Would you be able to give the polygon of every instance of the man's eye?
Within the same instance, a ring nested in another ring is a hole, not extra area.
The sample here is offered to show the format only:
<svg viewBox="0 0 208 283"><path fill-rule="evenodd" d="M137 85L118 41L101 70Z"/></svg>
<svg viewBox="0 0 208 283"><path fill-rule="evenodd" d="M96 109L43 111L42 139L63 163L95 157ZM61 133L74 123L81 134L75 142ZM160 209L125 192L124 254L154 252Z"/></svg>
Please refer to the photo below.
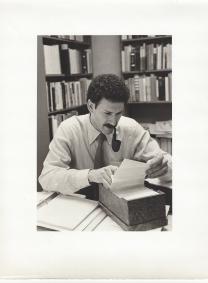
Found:
<svg viewBox="0 0 208 283"><path fill-rule="evenodd" d="M110 115L112 113L106 112L105 113L106 115Z"/></svg>

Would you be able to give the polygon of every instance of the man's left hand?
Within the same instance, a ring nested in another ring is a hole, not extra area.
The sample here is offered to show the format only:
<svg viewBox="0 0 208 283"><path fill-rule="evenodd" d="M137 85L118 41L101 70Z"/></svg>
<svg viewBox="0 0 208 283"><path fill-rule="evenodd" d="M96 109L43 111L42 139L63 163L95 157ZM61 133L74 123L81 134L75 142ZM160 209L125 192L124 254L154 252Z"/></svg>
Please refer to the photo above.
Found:
<svg viewBox="0 0 208 283"><path fill-rule="evenodd" d="M156 178L165 175L168 171L168 160L163 156L165 155L161 154L147 161L147 166L146 173L148 178Z"/></svg>

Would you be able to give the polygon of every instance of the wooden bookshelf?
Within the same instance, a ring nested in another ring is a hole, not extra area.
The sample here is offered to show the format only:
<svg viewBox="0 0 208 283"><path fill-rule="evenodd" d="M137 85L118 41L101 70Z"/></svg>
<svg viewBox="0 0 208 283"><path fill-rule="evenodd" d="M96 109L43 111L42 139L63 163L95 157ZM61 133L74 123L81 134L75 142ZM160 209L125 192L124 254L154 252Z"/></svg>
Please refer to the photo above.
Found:
<svg viewBox="0 0 208 283"><path fill-rule="evenodd" d="M91 49L91 40L89 36L83 36L83 41L74 39L68 39L69 36L64 36L68 38L66 38L55 36L43 36L42 39L43 45L54 46L58 46L57 52L54 54L59 53L59 57L58 59L60 63L61 74L50 74L45 74L45 81L47 85L48 111L48 117L52 118L52 121L60 123L58 119L53 120L53 116L58 115L67 114L71 111L76 110L78 114L83 114L87 113L86 101L83 97L87 95L83 93L83 88L77 87L77 83L80 84L79 79L84 79L91 80L93 76L92 72L89 72L89 59L88 61L85 53L85 61L86 67L82 73L77 72L71 69L72 67L71 63L76 65L75 69L83 70L83 63L82 58L84 49L89 50ZM63 54L64 50L71 53L71 49L76 49L77 54L73 53L72 57L67 53L67 60L63 60ZM63 67L63 63L66 67L66 64L71 65L67 68L62 69ZM50 138L54 135L50 133ZM59 106L55 105L59 102ZM64 116L61 117L65 120ZM45 52L49 50L47 48ZM79 59L76 59L78 55ZM60 107L60 102L62 106ZM64 46L64 49L61 48ZM87 84L85 88L87 88ZM68 82L70 85L69 87Z"/></svg>
<svg viewBox="0 0 208 283"><path fill-rule="evenodd" d="M65 81L76 81L80 79L81 78L87 78L91 79L93 75L92 73L82 73L78 74L70 74L72 75L66 74L58 74L46 75L45 78L47 82L60 82L64 80Z"/></svg>
<svg viewBox="0 0 208 283"><path fill-rule="evenodd" d="M172 78L172 68L168 68L165 66L170 66L172 59L170 50L167 51L167 44L169 49L172 43L172 35L146 36L137 36L131 35L124 37L128 38L123 40L124 36L121 36L121 51L122 77L126 82L130 90L131 96L128 106L131 107L130 115L133 108L134 109L143 107L147 110L146 117L151 116L150 109L153 110L153 107L157 108L161 110L161 107L171 110L170 116L172 116ZM140 84L142 79L149 80L153 77L156 84L154 92L159 83L157 79L163 80L163 84L164 90L163 94L160 87L157 93L154 93L154 98L152 95L152 90L148 89L152 87L152 83L148 85L145 80L143 88L140 89ZM139 93L144 90L147 92L147 88L149 92L147 98L147 93ZM158 119L162 119L163 112L162 110L160 116ZM151 43L152 54L148 48ZM168 94L164 94L167 90L168 82L169 84L168 89ZM162 94L161 96L157 95L160 90ZM167 81L171 79L171 83ZM139 118L139 113L136 114ZM144 48L144 54L143 50L140 48ZM128 47L130 49L124 49ZM128 71L125 69L131 69ZM135 85L131 87L133 83ZM137 92L134 90L137 88ZM160 55L159 52L159 47L160 49ZM136 78L137 80L137 85L136 84ZM157 67L161 66L161 68Z"/></svg>
<svg viewBox="0 0 208 283"><path fill-rule="evenodd" d="M131 77L135 75L149 75L154 74L158 76L165 76L169 73L172 73L172 70L170 69L167 69L163 70L153 70L137 71L123 72L122 75L123 73L123 78L125 79Z"/></svg>
<svg viewBox="0 0 208 283"><path fill-rule="evenodd" d="M162 53L167 51L166 46L172 46L172 36L168 35L161 36L136 36L124 36L128 39L123 39L121 35L121 62L122 76L129 88L131 93L130 100L127 106L126 115L133 118L139 122L145 124L172 120L172 66L164 68L166 64L168 66L167 61L171 62L172 56L172 51L167 55ZM172 153L172 134L159 136L157 135L151 135L155 137L160 145L168 144L169 152ZM158 86L162 79L166 85L163 84L165 93L162 98L158 95L161 90ZM158 68L157 61L160 57L161 63L161 68ZM152 76L157 88L152 88ZM148 54L149 50L150 50L148 45L152 45L151 47L154 52ZM158 46L162 50L160 55L161 57L158 56ZM141 46L145 49L145 53L141 53ZM149 92L147 97L147 93L140 94L144 90ZM151 69L148 60L152 62L152 67ZM158 88L156 93L152 94L153 89L154 91ZM143 60L142 71L141 68L141 60ZM144 86L140 88L140 82L142 85L144 81ZM165 64L163 61L165 57ZM127 59L126 56L130 56ZM168 88L168 94L166 92ZM165 150L168 148L162 148ZM126 71L127 69L131 70ZM168 83L169 87L167 88Z"/></svg>
<svg viewBox="0 0 208 283"><path fill-rule="evenodd" d="M80 105L69 107L68 108L59 110L53 111L48 112L48 116L54 115L67 113L73 110L78 110L79 114L80 114L84 113L83 114L87 112L87 104L84 104Z"/></svg>
<svg viewBox="0 0 208 283"><path fill-rule="evenodd" d="M43 41L43 44L46 45L53 45L68 44L69 47L73 49L86 49L91 47L91 43L89 40L89 42L73 40L65 39L52 36L44 36L42 37Z"/></svg>
<svg viewBox="0 0 208 283"><path fill-rule="evenodd" d="M138 105L139 104L143 105L144 104L149 104L147 105L152 104L166 104L170 105L173 103L169 101L136 101L132 102L134 101L128 103L129 106L134 105Z"/></svg>
<svg viewBox="0 0 208 283"><path fill-rule="evenodd" d="M127 45L131 44L134 45L140 43L172 43L172 36L170 35L166 35L162 36L152 36L136 38L128 39L122 39L121 44L123 45Z"/></svg>
<svg viewBox="0 0 208 283"><path fill-rule="evenodd" d="M77 50L81 57L85 51L91 50L91 36L83 36L83 41L74 39L73 40L65 38L59 38L55 36L38 36L38 75L37 108L38 123L37 128L38 135L37 139L38 151L38 155L37 176L39 176L42 170L43 162L48 152L48 147L53 135L51 131L55 129L55 128L51 126L53 122L57 123L61 122L59 118L64 119L69 117L71 110L73 116L75 112L78 114L84 114L88 113L86 102L84 98L86 94L79 93L79 99L76 97L76 103L74 103L70 106L63 103L63 109L58 109L61 107L54 107L55 111L48 111L53 109L49 103L56 103L57 94L62 100L64 95L68 95L61 89L62 93L49 94L49 90L50 84L60 84L59 87L65 84L65 90L70 89L67 84L76 84L81 79L91 80L93 76L93 72L89 72L89 59L91 55L87 58L87 69L83 71L82 58L77 61L81 62L80 69L83 73L72 72L71 68L69 68L69 72L62 69L64 60L61 61L61 55L63 44L66 49L71 49L75 52ZM61 73L46 73L45 56L45 45L47 48L56 48L59 55L58 59L60 64ZM74 88L72 94L74 99L77 89ZM38 184L38 191L42 190L38 182ZM70 64L69 59L65 64ZM83 98L83 104L79 103ZM81 93L83 90L83 84L82 86ZM67 100L69 101L69 94ZM55 87L55 93L57 90Z"/></svg>

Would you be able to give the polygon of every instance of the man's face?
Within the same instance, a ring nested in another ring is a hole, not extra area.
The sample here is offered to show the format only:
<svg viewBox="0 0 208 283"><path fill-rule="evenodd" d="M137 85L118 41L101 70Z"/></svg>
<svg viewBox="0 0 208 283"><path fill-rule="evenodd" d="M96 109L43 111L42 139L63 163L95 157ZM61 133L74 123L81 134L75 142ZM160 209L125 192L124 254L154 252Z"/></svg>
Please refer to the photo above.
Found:
<svg viewBox="0 0 208 283"><path fill-rule="evenodd" d="M90 113L91 111L91 121L94 127L99 131L106 135L110 134L112 133L114 128L117 124L123 112L124 108L124 102L113 102L108 100L104 98L102 98L102 99L95 108L95 104L91 102Z"/></svg>

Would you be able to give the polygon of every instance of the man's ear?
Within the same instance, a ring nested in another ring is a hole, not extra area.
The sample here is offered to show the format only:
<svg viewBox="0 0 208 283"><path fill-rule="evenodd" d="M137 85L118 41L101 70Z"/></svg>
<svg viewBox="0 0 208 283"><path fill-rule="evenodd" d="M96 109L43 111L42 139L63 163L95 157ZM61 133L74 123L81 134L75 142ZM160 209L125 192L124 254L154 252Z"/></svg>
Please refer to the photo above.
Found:
<svg viewBox="0 0 208 283"><path fill-rule="evenodd" d="M89 99L88 98L87 105L88 110L91 114L93 112L95 108L95 104Z"/></svg>

